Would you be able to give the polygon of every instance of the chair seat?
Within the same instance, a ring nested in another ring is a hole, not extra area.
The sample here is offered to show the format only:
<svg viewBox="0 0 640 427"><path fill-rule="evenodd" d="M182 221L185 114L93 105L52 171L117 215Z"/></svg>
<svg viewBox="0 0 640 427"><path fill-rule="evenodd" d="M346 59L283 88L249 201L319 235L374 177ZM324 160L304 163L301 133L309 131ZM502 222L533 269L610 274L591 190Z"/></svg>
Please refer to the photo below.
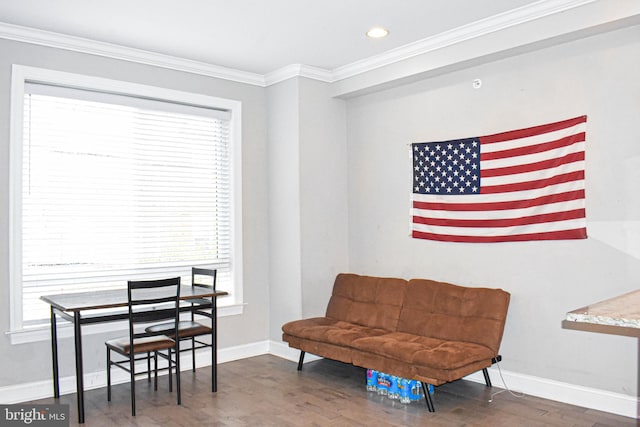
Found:
<svg viewBox="0 0 640 427"><path fill-rule="evenodd" d="M169 349L175 347L175 342L171 337L160 335L158 336L154 336L134 339L134 344L133 342L134 349L133 353L138 353L155 351ZM122 337L106 341L105 344L110 348L122 354L128 355L130 351L130 341L129 337Z"/></svg>
<svg viewBox="0 0 640 427"><path fill-rule="evenodd" d="M207 334L211 334L211 328L198 322L192 321L180 321L178 324L178 334L180 338L184 338ZM153 333L161 333L166 331L166 336L172 337L173 333L174 323L168 322L151 326L145 329L146 332Z"/></svg>

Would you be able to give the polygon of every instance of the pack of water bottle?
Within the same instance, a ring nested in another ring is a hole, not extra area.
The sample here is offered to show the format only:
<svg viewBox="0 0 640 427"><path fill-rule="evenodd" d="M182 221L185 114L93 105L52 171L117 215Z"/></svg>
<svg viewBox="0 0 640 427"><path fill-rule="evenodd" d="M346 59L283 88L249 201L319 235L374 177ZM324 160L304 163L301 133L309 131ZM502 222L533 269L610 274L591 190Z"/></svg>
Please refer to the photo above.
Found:
<svg viewBox="0 0 640 427"><path fill-rule="evenodd" d="M392 400L397 400L404 404L408 404L414 401L422 400L423 394L423 389L420 381L398 377L370 369L367 369L367 383L366 387L368 391L377 393L378 395L385 396ZM428 383L427 388L430 394L434 393L434 386Z"/></svg>

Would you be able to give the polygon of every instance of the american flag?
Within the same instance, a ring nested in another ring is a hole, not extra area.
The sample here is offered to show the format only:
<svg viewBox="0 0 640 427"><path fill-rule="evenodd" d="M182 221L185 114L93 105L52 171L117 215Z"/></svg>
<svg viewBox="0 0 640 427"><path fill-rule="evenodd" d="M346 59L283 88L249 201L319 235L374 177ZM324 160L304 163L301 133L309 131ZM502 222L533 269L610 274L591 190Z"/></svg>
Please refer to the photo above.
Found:
<svg viewBox="0 0 640 427"><path fill-rule="evenodd" d="M486 136L438 142L412 144L413 170L412 215L412 236L416 238L454 242L497 242L539 240L586 239L584 163L586 115L563 121Z"/></svg>

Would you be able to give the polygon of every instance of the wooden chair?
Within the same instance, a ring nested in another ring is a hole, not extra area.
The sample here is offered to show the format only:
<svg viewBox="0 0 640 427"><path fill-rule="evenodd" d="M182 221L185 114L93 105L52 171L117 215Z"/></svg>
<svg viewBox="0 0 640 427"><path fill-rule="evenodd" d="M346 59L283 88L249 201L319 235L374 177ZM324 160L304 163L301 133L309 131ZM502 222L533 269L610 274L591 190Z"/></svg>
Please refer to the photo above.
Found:
<svg viewBox="0 0 640 427"><path fill-rule="evenodd" d="M212 344L198 339L198 337L211 336L212 331L211 327L196 320L196 315L211 316L210 309L212 301L208 298L191 299L187 302L193 306L200 306L205 307L205 309L200 310L195 307L191 310L191 320L178 321L178 336L180 340L189 340L191 343L191 347L182 349L181 351L191 351L192 357L192 371L195 372L196 368L195 350L208 347L215 351ZM216 285L217 270L193 267L191 272L192 286L209 288L215 291ZM171 324L166 323L164 324L154 325L146 329L148 332L161 333L165 334L170 337L175 337L171 328ZM203 275L210 278L210 283L205 283L201 280Z"/></svg>
<svg viewBox="0 0 640 427"><path fill-rule="evenodd" d="M135 361L146 360L149 366L152 353L154 360L154 390L157 390L157 358L159 354L168 360L169 380L169 388L172 389L172 370L175 363L176 377L177 405L181 405L180 376L180 368L179 357L172 359L172 354L179 354L179 341L167 336L166 331L174 336L178 326L179 311L180 277L168 279L143 281L128 281L129 336L113 339L105 342L107 350L107 387L108 401L111 401L111 367L116 366L130 373L131 393L131 406L132 416L136 416L135 395ZM165 322L166 328L161 332L148 331L145 327L154 322ZM111 361L111 350L127 359L117 361ZM163 349L167 351L166 355L162 353Z"/></svg>

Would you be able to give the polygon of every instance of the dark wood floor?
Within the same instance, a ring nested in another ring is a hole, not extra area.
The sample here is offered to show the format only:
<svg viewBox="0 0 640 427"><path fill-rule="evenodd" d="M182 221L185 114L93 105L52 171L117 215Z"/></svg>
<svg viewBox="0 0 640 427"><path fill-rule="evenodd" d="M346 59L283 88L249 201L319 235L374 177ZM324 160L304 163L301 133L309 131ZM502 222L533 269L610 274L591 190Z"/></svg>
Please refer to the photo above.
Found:
<svg viewBox="0 0 640 427"><path fill-rule="evenodd" d="M637 420L528 396L519 399L506 392L496 395L491 403L487 401L499 388L490 389L481 384L461 380L438 387L434 395L435 413L428 413L424 401L406 405L376 395L365 390L365 370L329 360L319 360L305 364L302 372L296 371L296 363L273 356L265 355L219 365L219 391L214 394L210 392L210 368L201 368L193 375L189 370L182 374L182 406L176 406L175 393L169 394L166 376L161 377L157 393L144 379L137 382L137 417L130 417L129 384L114 385L112 403L106 401L106 388L86 392L86 426L331 426L508 426L597 426L636 427ZM70 405L72 426L77 425L77 414L75 408L75 394L63 396L59 401ZM53 403L52 398L32 403Z"/></svg>

